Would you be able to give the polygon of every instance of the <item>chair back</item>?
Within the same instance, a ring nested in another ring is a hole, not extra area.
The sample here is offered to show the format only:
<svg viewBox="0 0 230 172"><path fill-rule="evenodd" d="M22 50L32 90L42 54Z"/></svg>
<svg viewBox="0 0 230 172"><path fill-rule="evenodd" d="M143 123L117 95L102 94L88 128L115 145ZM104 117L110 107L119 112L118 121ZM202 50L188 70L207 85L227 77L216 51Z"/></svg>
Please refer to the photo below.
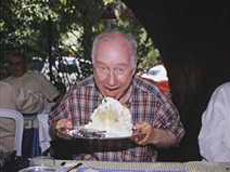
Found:
<svg viewBox="0 0 230 172"><path fill-rule="evenodd" d="M22 146L23 134L24 124L24 120L23 115L19 112L15 110L8 109L2 108L0 108L0 118L6 118L15 120L15 126L16 124L15 129L16 129L15 134L15 145L16 155L18 156L22 156Z"/></svg>

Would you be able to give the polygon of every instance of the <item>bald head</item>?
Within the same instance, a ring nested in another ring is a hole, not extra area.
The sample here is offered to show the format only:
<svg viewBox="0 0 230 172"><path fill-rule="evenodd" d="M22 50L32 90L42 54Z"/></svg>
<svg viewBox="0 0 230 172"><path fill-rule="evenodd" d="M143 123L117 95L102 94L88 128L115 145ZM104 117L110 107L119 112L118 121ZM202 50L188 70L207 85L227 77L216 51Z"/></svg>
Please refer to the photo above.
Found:
<svg viewBox="0 0 230 172"><path fill-rule="evenodd" d="M100 91L104 97L112 97L122 102L128 94L129 89L136 70L136 41L131 37L125 34L115 31L108 31L110 32L105 32L99 35L95 40L93 44L92 54L92 58L94 69L94 78L97 86Z"/></svg>
<svg viewBox="0 0 230 172"><path fill-rule="evenodd" d="M111 47L119 46L122 47L123 50L128 52L130 60L130 62L132 66L132 68L136 68L137 59L136 48L137 50L137 45L136 41L132 35L125 34L117 31L106 31L108 32L104 32L96 37L93 43L93 46L91 55L93 64L95 64L95 60L97 57L97 52L101 50L99 47L101 47L103 43L103 45L108 45Z"/></svg>

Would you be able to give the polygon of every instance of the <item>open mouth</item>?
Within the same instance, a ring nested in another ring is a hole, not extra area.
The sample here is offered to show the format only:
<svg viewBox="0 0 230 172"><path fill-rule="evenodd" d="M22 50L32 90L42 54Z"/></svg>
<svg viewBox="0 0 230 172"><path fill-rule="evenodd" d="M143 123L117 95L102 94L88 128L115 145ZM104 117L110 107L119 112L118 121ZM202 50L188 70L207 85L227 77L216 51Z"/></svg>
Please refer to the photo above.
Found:
<svg viewBox="0 0 230 172"><path fill-rule="evenodd" d="M117 91L119 88L117 87L112 87L114 88L109 87L105 87L105 89L111 92Z"/></svg>

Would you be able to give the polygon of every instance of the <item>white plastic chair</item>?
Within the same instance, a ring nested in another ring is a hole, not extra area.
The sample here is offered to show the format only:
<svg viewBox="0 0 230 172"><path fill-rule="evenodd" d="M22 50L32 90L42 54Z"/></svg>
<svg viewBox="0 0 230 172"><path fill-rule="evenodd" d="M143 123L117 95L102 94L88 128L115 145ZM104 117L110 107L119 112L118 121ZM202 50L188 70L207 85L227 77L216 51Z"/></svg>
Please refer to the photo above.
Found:
<svg viewBox="0 0 230 172"><path fill-rule="evenodd" d="M15 120L15 126L16 124L15 129L16 129L15 134L15 146L16 154L17 156L21 156L22 154L22 146L23 134L24 124L24 120L23 115L19 112L14 110L2 108L0 108L0 118L7 118Z"/></svg>

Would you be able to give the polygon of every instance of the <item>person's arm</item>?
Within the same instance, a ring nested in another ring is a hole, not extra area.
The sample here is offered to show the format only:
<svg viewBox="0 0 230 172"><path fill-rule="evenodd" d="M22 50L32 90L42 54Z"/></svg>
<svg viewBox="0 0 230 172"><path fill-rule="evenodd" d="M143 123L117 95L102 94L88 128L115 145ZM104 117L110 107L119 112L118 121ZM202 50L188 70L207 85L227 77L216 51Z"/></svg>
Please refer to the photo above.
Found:
<svg viewBox="0 0 230 172"><path fill-rule="evenodd" d="M49 124L54 133L59 136L63 136L67 134L69 130L73 129L72 112L70 107L73 106L74 106L71 101L69 97L70 96L71 98L71 93L67 94L66 94L62 101L51 111L49 118Z"/></svg>
<svg viewBox="0 0 230 172"><path fill-rule="evenodd" d="M37 74L38 85L39 83L41 86L42 93L46 98L48 102L56 102L57 100L60 101L59 99L60 97L60 93L55 86L42 75L41 74Z"/></svg>
<svg viewBox="0 0 230 172"><path fill-rule="evenodd" d="M137 144L143 145L152 144L157 147L162 148L166 148L175 145L177 142L176 137L172 132L168 130L158 129L153 127L153 126L146 122L140 122L135 125L136 130L144 137L134 137L134 141L135 140Z"/></svg>
<svg viewBox="0 0 230 172"><path fill-rule="evenodd" d="M159 97L156 97L155 103L159 106L155 106L153 114L154 116L154 120L153 124L151 124L147 122L141 122L137 123L135 127L138 132L143 136L141 137L138 136L133 138L135 140L137 144L145 145L148 144L152 144L157 147L162 148L166 148L178 145L185 133L185 131L182 124L180 120L180 117L176 108L172 103L166 96L161 93L159 93Z"/></svg>
<svg viewBox="0 0 230 172"><path fill-rule="evenodd" d="M229 116L230 108L230 84L226 84L223 86L221 86L215 90L215 91L211 97L206 110L203 114L202 117L202 125L199 136L198 140L199 140L200 153L206 160L211 161L229 161L230 159L230 136L229 132L230 128L229 122L230 124L230 114Z"/></svg>
<svg viewBox="0 0 230 172"><path fill-rule="evenodd" d="M69 132L69 131L73 129L73 125L71 120L67 119L61 119L59 120L54 123L53 122L51 127L56 134L56 135L61 137L64 136L62 137L68 136Z"/></svg>

